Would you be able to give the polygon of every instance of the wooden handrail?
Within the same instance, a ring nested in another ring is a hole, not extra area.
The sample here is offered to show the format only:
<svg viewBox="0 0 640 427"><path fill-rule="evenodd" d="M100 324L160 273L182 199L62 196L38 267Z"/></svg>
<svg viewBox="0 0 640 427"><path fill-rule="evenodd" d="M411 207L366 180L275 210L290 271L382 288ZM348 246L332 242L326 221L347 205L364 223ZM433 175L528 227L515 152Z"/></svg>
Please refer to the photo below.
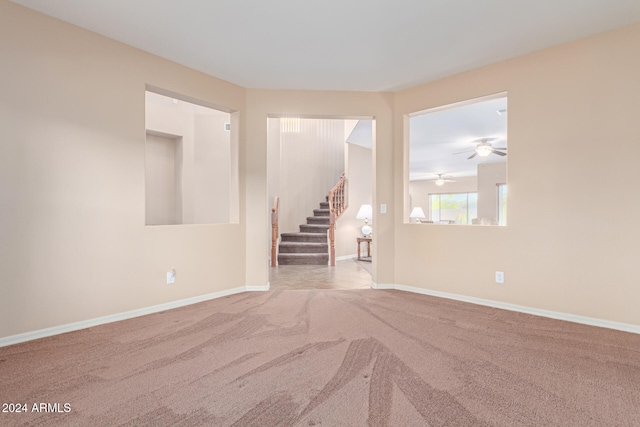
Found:
<svg viewBox="0 0 640 427"><path fill-rule="evenodd" d="M279 197L275 195L274 199L272 211L271 216L272 236L271 241L271 267L276 267L277 257L277 252L278 230L278 219L279 201Z"/></svg>
<svg viewBox="0 0 640 427"><path fill-rule="evenodd" d="M328 198L330 213L330 224L328 232L329 236L330 260L330 265L335 267L335 224L337 220L347 207L348 203L346 195L346 187L347 181L344 172L337 184L333 187L329 193Z"/></svg>

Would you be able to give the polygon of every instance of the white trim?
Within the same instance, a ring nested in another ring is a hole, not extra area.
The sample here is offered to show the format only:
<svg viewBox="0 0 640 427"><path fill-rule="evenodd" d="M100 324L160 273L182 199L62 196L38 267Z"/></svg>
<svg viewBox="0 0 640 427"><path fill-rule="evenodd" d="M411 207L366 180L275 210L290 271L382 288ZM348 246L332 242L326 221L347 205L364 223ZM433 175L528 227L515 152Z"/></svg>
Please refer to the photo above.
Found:
<svg viewBox="0 0 640 427"><path fill-rule="evenodd" d="M7 346L24 342L101 325L128 319L172 309L231 295L248 291L260 291L269 290L269 282L265 285L261 286L247 286L239 287L203 295L138 309L97 318L62 325L5 337L0 339L0 347Z"/></svg>
<svg viewBox="0 0 640 427"><path fill-rule="evenodd" d="M268 291L270 287L270 282L265 285L239 287L204 295L171 302L121 313L58 326L6 337L0 339L0 347L2 347L91 327L159 312L248 291ZM513 304L467 296L396 284L379 284L371 280L371 289L386 290L398 290L465 302L560 320L640 334L640 326L559 312L522 306Z"/></svg>
<svg viewBox="0 0 640 427"><path fill-rule="evenodd" d="M372 288L377 289L392 289L449 299L502 309L565 321L633 333L640 334L640 326L636 325L583 316L529 307L508 303L455 294L402 285L392 284L381 284L375 285L372 281Z"/></svg>
<svg viewBox="0 0 640 427"><path fill-rule="evenodd" d="M396 289L397 285L393 284L385 284L377 283L372 280L371 283L371 287L372 289L385 290L391 290Z"/></svg>
<svg viewBox="0 0 640 427"><path fill-rule="evenodd" d="M266 285L247 285L246 287L246 291L269 291L270 289L270 282L269 283L268 281Z"/></svg>
<svg viewBox="0 0 640 427"><path fill-rule="evenodd" d="M353 255L349 255L338 257L336 257L336 261L341 261L351 259L353 259L357 258L357 254L351 254Z"/></svg>

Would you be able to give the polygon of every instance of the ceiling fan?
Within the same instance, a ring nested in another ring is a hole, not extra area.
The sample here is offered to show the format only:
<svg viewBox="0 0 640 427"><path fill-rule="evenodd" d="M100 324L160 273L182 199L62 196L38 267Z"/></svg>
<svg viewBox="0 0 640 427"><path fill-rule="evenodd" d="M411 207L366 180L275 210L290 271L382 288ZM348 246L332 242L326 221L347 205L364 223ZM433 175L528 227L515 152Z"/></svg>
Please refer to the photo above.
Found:
<svg viewBox="0 0 640 427"><path fill-rule="evenodd" d="M505 147L498 148L493 146L491 141L494 141L498 138L482 138L472 141L472 142L477 144L475 150L470 150L453 154L456 154L454 155L466 153L473 151L473 154L466 159L471 159L477 156L486 157L490 154L495 154L501 156L506 156L507 154L505 151L508 149Z"/></svg>
<svg viewBox="0 0 640 427"><path fill-rule="evenodd" d="M447 182L457 182L454 180L449 177L442 176L445 174L437 174L438 178L434 181L436 185L440 186Z"/></svg>

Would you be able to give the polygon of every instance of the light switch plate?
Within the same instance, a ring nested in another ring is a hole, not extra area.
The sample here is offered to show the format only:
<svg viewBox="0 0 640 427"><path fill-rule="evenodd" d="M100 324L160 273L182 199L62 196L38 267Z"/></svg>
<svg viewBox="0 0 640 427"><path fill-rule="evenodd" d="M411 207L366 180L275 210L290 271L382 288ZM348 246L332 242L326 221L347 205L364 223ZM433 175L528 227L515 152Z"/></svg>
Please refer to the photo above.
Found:
<svg viewBox="0 0 640 427"><path fill-rule="evenodd" d="M386 204L380 204L380 212L381 214L385 214L387 212L387 208Z"/></svg>

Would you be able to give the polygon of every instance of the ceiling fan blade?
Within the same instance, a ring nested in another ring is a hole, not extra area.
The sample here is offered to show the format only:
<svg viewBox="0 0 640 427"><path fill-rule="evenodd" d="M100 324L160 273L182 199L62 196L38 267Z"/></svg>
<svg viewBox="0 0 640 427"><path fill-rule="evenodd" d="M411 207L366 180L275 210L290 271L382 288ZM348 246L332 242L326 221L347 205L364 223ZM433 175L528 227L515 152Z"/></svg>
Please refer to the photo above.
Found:
<svg viewBox="0 0 640 427"><path fill-rule="evenodd" d="M475 149L473 150L468 150L456 153L453 153L453 155L463 154L468 153L475 151Z"/></svg>
<svg viewBox="0 0 640 427"><path fill-rule="evenodd" d="M492 137L490 138L479 138L469 142L473 143L490 143L499 139L496 137Z"/></svg>
<svg viewBox="0 0 640 427"><path fill-rule="evenodd" d="M467 158L468 160L473 158L477 156L478 154L477 152L473 152L475 153L473 154Z"/></svg>
<svg viewBox="0 0 640 427"><path fill-rule="evenodd" d="M496 147L492 147L493 149L498 150L507 150L507 147L502 148Z"/></svg>
<svg viewBox="0 0 640 427"><path fill-rule="evenodd" d="M506 156L506 153L500 152L501 151L496 151L496 149L492 149L492 153L502 156Z"/></svg>

